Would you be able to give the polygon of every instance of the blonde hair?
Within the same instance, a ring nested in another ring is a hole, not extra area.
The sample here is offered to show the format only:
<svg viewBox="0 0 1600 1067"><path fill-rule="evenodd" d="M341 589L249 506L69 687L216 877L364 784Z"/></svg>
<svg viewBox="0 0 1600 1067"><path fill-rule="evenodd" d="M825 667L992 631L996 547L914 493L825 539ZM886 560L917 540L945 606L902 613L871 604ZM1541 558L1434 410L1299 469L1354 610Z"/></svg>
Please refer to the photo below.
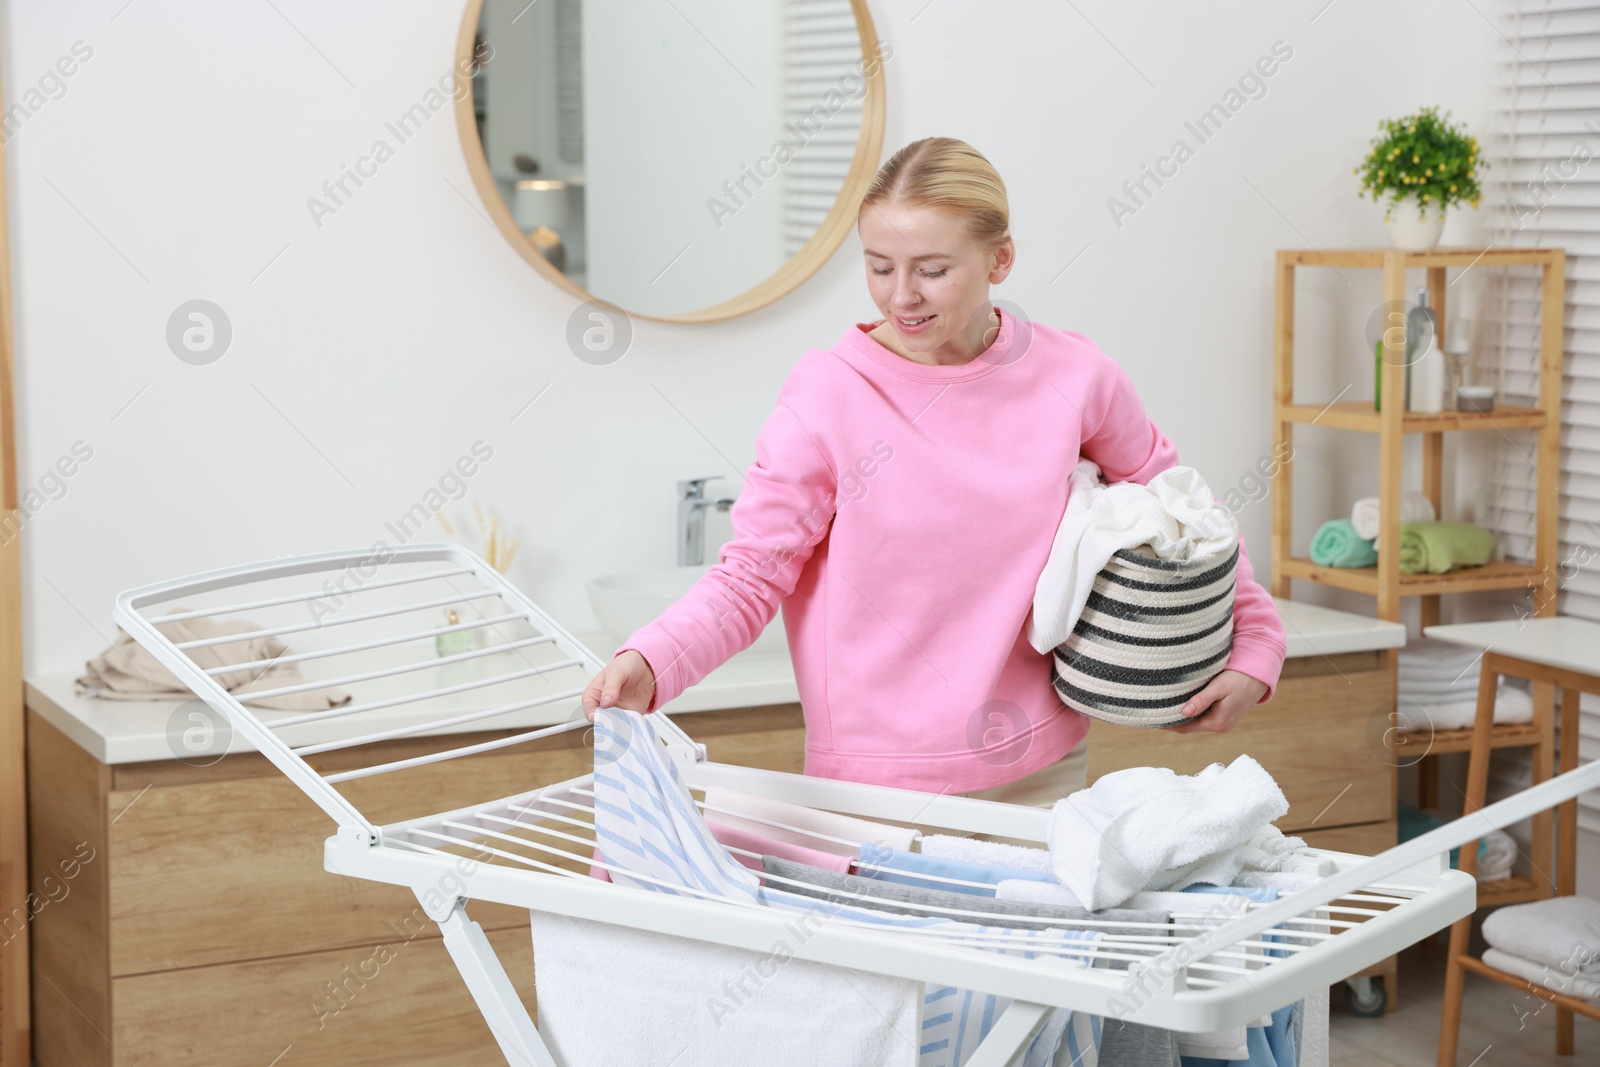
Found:
<svg viewBox="0 0 1600 1067"><path fill-rule="evenodd" d="M978 151L962 140L946 137L928 137L906 144L881 166L865 193L858 212L858 228L861 216L871 205L880 203L943 208L965 217L968 235L979 244L992 248L1009 238L1009 208L1005 185L992 164Z"/></svg>

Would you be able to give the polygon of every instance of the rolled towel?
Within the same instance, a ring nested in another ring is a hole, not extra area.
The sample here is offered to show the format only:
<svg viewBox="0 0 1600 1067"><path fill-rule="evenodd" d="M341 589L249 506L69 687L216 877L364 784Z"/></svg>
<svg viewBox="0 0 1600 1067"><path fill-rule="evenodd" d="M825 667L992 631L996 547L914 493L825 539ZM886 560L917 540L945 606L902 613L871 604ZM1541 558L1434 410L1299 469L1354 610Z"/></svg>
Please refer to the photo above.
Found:
<svg viewBox="0 0 1600 1067"><path fill-rule="evenodd" d="M1585 978L1600 980L1600 901L1582 896L1563 896L1500 908L1486 917L1483 923L1483 936L1490 945L1568 974L1576 973Z"/></svg>
<svg viewBox="0 0 1600 1067"><path fill-rule="evenodd" d="M1459 567L1481 565L1487 562L1493 548L1493 535L1486 529L1469 523L1440 521L1407 523L1401 527L1399 570L1407 574L1427 573L1440 574Z"/></svg>
<svg viewBox="0 0 1600 1067"><path fill-rule="evenodd" d="M1375 565L1377 557L1372 541L1360 537L1349 519L1337 519L1324 522L1313 537L1309 554L1313 562L1323 566L1348 567L1359 567Z"/></svg>
<svg viewBox="0 0 1600 1067"><path fill-rule="evenodd" d="M1359 537L1374 541L1380 533L1381 511L1379 497L1368 497L1357 501L1352 510L1350 518ZM1434 521L1437 517L1432 502L1425 494L1407 491L1401 494L1400 523Z"/></svg>
<svg viewBox="0 0 1600 1067"><path fill-rule="evenodd" d="M1510 875L1517 852L1515 842L1500 829L1491 829L1479 840L1476 879L1481 882L1501 881ZM1431 811L1417 809L1401 801L1397 807L1398 841L1404 842L1445 825L1445 820ZM1449 851L1449 861L1452 868L1459 868L1459 847Z"/></svg>
<svg viewBox="0 0 1600 1067"><path fill-rule="evenodd" d="M1600 980L1568 975L1557 969L1490 946L1484 953L1482 959L1488 965L1556 992L1587 1000L1600 1000Z"/></svg>

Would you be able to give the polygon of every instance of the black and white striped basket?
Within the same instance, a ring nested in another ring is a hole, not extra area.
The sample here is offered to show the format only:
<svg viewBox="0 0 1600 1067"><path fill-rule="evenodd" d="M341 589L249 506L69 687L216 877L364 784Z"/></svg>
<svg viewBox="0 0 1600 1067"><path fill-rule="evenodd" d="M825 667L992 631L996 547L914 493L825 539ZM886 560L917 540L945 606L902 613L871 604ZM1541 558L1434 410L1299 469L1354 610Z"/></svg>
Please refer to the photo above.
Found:
<svg viewBox="0 0 1600 1067"><path fill-rule="evenodd" d="M1232 621L1239 549L1237 541L1229 552L1183 560L1169 560L1127 549L1117 551L1095 578L1087 603L1070 637L1053 651L1052 682L1062 701L1086 716L1133 727L1165 727L1189 721L1179 712L1184 703L1224 669L1232 649Z"/></svg>

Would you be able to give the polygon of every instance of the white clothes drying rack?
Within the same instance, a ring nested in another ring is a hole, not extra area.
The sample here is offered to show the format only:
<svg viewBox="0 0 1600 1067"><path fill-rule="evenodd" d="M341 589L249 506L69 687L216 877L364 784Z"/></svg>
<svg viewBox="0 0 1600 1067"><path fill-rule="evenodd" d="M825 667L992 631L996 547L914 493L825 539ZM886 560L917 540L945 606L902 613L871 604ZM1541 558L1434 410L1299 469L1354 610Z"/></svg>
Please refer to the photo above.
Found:
<svg viewBox="0 0 1600 1067"><path fill-rule="evenodd" d="M323 845L327 871L410 888L441 930L447 948L509 1064L558 1067L482 930L467 914L468 901L490 901L766 952L795 916L784 909L648 891L592 878L592 773L447 811L417 813L378 825L339 788L348 782L526 744L587 727L580 695L604 663L476 554L446 543L287 557L148 585L120 594L114 619L323 809L338 827ZM969 1061L970 1067L1016 1064L1053 1009L1064 1008L1192 1033L1237 1027L1325 988L1468 915L1475 907L1475 880L1448 867L1447 851L1600 784L1600 763L1595 761L1370 858L1314 849L1298 850L1293 868L1318 875L1316 883L1219 925L1173 921L1130 936L1123 921L1086 948L1098 960L1128 960L1130 970L1114 970L1044 955L1031 959L983 950L979 938L882 927L830 915L794 954L814 962L1008 996L1012 1002ZM1048 810L719 764L659 711L669 754L691 791L720 786L805 806L946 833L980 833L1044 842ZM351 703L321 711L290 713L248 707L217 678L296 664L306 679L243 696L250 701L338 686L355 694ZM439 746L433 752L323 773L309 759L402 738ZM288 647L275 658L201 669L189 649L274 637ZM243 617L255 624L250 631L175 643L158 628L164 623ZM464 632L489 638L482 648L436 655L435 638ZM495 731L489 740L451 741L470 731ZM1003 917L970 913L971 921L997 925ZM453 608L460 622L439 622Z"/></svg>

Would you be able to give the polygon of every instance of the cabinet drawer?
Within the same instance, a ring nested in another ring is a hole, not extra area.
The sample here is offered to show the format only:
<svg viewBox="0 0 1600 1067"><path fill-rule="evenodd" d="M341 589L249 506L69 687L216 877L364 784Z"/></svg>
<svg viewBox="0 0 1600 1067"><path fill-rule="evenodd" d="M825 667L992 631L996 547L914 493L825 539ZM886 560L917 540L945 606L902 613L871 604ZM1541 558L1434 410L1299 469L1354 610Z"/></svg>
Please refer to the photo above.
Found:
<svg viewBox="0 0 1600 1067"><path fill-rule="evenodd" d="M498 1047L438 936L406 941L392 936L382 941L346 949L113 979L113 1042L117 1052L105 1049L105 1067L259 1067L278 1062L306 1067L384 1067L395 1064L446 1067L504 1062ZM531 1015L534 989L530 931L525 926L488 933L489 940Z"/></svg>
<svg viewBox="0 0 1600 1067"><path fill-rule="evenodd" d="M1229 763L1240 754L1250 754L1275 778L1290 803L1289 813L1276 823L1282 831L1297 833L1307 826L1391 821L1395 812L1395 770L1382 756L1380 729L1375 742L1368 733L1375 721L1384 726L1394 701L1393 679L1388 670L1336 671L1315 674L1288 670L1289 663L1271 702L1252 708L1229 733L1176 733L1093 722L1089 736L1087 758L1089 782L1109 772L1135 766L1165 766L1181 774L1194 774L1213 762Z"/></svg>
<svg viewBox="0 0 1600 1067"><path fill-rule="evenodd" d="M170 762L116 768L108 798L110 875L110 974L118 976L376 943L419 924L436 933L410 890L326 872L322 865L322 846L335 824L265 758L250 753L200 769ZM507 753L488 753L344 783L340 789L357 808L379 823L510 795L582 774L592 768L592 755L579 732L520 746ZM680 720L717 761L798 772L803 761L803 727L798 704L685 715ZM323 774L436 750L431 742L371 746L371 751L312 758ZM486 930L528 923L526 910L478 902L471 913ZM462 745L495 735L457 735ZM588 866L551 860L585 872Z"/></svg>
<svg viewBox="0 0 1600 1067"><path fill-rule="evenodd" d="M109 973L119 976L377 943L419 924L435 935L438 928L424 916L414 892L399 887L330 873L323 868L322 845L335 829L333 822L283 775L270 768L267 775L160 785L114 789L108 796L110 876ZM577 774L578 754L565 750L470 757L408 771L403 783L390 774L346 783L345 794L363 812L380 812L402 799L394 791L437 799L437 810L516 793ZM526 910L479 903L472 914L488 930L527 922Z"/></svg>
<svg viewBox="0 0 1600 1067"><path fill-rule="evenodd" d="M1397 844L1397 822L1392 820L1388 822L1300 831L1296 833L1311 847L1366 856L1375 855Z"/></svg>

